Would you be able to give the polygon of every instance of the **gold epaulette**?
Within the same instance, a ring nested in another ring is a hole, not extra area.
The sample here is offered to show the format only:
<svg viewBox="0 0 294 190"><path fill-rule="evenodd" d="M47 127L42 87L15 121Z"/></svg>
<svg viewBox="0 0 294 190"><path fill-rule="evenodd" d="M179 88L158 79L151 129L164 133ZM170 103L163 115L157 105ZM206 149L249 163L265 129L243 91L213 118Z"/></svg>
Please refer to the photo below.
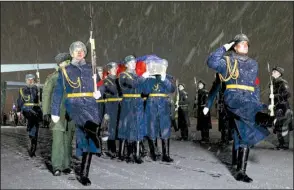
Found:
<svg viewBox="0 0 294 190"><path fill-rule="evenodd" d="M225 56L226 60L227 67L226 76L224 77L223 78L222 74L218 73L219 75L219 77L222 82L226 82L230 80L230 79L234 79L236 80L239 76L238 63L237 59L235 59L234 64L233 70L232 70L230 61L230 57L229 56ZM229 73L229 77L228 75Z"/></svg>

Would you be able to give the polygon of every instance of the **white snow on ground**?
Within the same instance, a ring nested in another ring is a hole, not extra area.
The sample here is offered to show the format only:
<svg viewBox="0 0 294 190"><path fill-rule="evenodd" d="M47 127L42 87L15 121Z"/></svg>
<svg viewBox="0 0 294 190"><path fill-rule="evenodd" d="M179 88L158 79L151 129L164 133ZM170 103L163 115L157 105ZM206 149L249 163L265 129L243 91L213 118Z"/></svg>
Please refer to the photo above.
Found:
<svg viewBox="0 0 294 190"><path fill-rule="evenodd" d="M100 157L93 156L90 172L90 178L93 184L89 187L84 187L76 180L74 174L54 177L46 167L45 162L50 155L51 149L51 131L43 128L40 130L37 157L32 159L28 157L26 148L27 138L25 127L1 127L1 189L28 189L32 188L37 189L43 188L44 189L78 189L82 188L87 189L99 189L103 188L112 189L148 188L155 189L205 188L216 189L225 188L234 189L238 188L251 189L261 188L262 189L293 189L293 151L274 150L275 136L271 135L266 141L262 142L253 149L251 151L248 163L247 174L254 179L253 183L248 184L241 182L237 182L233 177L230 171L230 165L231 145L227 147L219 147L216 142L219 140L219 133L217 130L217 126L214 122L213 130L210 133L212 144L204 145L190 141L171 141L171 156L175 161L171 164L166 164L159 161L154 163L147 157L144 158L145 162L140 165L127 163L109 159L104 156ZM190 131L190 137L200 139L199 132L196 133L194 119ZM74 158L73 164L74 168L80 163ZM173 133L173 140L180 133Z"/></svg>

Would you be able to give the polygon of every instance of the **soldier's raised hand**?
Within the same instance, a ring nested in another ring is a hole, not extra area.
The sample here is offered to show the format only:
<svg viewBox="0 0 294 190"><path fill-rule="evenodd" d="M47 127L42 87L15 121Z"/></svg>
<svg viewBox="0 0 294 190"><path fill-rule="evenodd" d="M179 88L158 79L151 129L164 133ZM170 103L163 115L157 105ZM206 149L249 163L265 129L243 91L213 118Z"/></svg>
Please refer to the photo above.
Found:
<svg viewBox="0 0 294 190"><path fill-rule="evenodd" d="M60 119L60 117L58 116L52 115L51 118L54 123L57 123Z"/></svg>
<svg viewBox="0 0 294 190"><path fill-rule="evenodd" d="M204 115L207 115L208 111L209 113L209 108L205 107L203 110Z"/></svg>
<svg viewBox="0 0 294 190"><path fill-rule="evenodd" d="M222 46L226 47L225 48L227 52L235 43L235 41L231 42L230 42Z"/></svg>

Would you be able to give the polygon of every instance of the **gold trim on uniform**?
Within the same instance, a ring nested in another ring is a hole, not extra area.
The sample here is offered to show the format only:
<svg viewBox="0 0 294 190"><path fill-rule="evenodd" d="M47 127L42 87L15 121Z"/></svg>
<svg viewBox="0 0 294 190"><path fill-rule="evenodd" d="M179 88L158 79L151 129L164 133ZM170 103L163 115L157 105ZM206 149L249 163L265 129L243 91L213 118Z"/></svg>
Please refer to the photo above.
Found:
<svg viewBox="0 0 294 190"><path fill-rule="evenodd" d="M96 100L96 103L103 103L107 101L103 99L98 99L100 100Z"/></svg>
<svg viewBox="0 0 294 190"><path fill-rule="evenodd" d="M250 86L242 85L233 84L230 84L225 86L227 87L225 88L230 89L239 89L246 90L254 92L254 87Z"/></svg>
<svg viewBox="0 0 294 190"><path fill-rule="evenodd" d="M126 98L140 98L141 96L141 94L123 94L123 97Z"/></svg>
<svg viewBox="0 0 294 190"><path fill-rule="evenodd" d="M123 99L121 98L108 98L104 100L106 101L104 102L112 102L121 101Z"/></svg>
<svg viewBox="0 0 294 190"><path fill-rule="evenodd" d="M39 106L39 104L37 103L24 103L24 106Z"/></svg>
<svg viewBox="0 0 294 190"><path fill-rule="evenodd" d="M71 98L86 97L94 97L93 94L93 92L86 92L84 93L71 93L67 94L67 98Z"/></svg>
<svg viewBox="0 0 294 190"><path fill-rule="evenodd" d="M167 94L159 93L153 93L148 95L150 96L148 97L168 97L168 95Z"/></svg>

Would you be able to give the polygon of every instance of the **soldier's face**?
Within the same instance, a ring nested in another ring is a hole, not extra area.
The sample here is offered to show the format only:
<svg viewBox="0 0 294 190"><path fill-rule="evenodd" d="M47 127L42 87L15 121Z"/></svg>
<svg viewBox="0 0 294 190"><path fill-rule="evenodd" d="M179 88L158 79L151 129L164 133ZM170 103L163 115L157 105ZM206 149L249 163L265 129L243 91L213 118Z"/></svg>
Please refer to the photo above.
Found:
<svg viewBox="0 0 294 190"><path fill-rule="evenodd" d="M198 86L199 89L203 89L204 85L201 83L199 83Z"/></svg>
<svg viewBox="0 0 294 190"><path fill-rule="evenodd" d="M246 41L242 41L238 43L234 48L236 52L236 53L240 54L245 55L248 53L248 42Z"/></svg>
<svg viewBox="0 0 294 190"><path fill-rule="evenodd" d="M85 55L85 53L82 48L76 48L73 52L73 53L72 57L77 60L81 60L84 59Z"/></svg>
<svg viewBox="0 0 294 190"><path fill-rule="evenodd" d="M275 79L281 76L281 75L278 71L274 70L272 72L272 77L276 78Z"/></svg>
<svg viewBox="0 0 294 190"><path fill-rule="evenodd" d="M26 82L27 85L33 85L34 83L34 79L27 79Z"/></svg>
<svg viewBox="0 0 294 190"><path fill-rule="evenodd" d="M111 75L116 75L118 68L119 67L114 67L110 69L109 72Z"/></svg>
<svg viewBox="0 0 294 190"><path fill-rule="evenodd" d="M131 70L135 70L136 68L136 61L134 60L127 62L126 67L127 65L127 68Z"/></svg>

